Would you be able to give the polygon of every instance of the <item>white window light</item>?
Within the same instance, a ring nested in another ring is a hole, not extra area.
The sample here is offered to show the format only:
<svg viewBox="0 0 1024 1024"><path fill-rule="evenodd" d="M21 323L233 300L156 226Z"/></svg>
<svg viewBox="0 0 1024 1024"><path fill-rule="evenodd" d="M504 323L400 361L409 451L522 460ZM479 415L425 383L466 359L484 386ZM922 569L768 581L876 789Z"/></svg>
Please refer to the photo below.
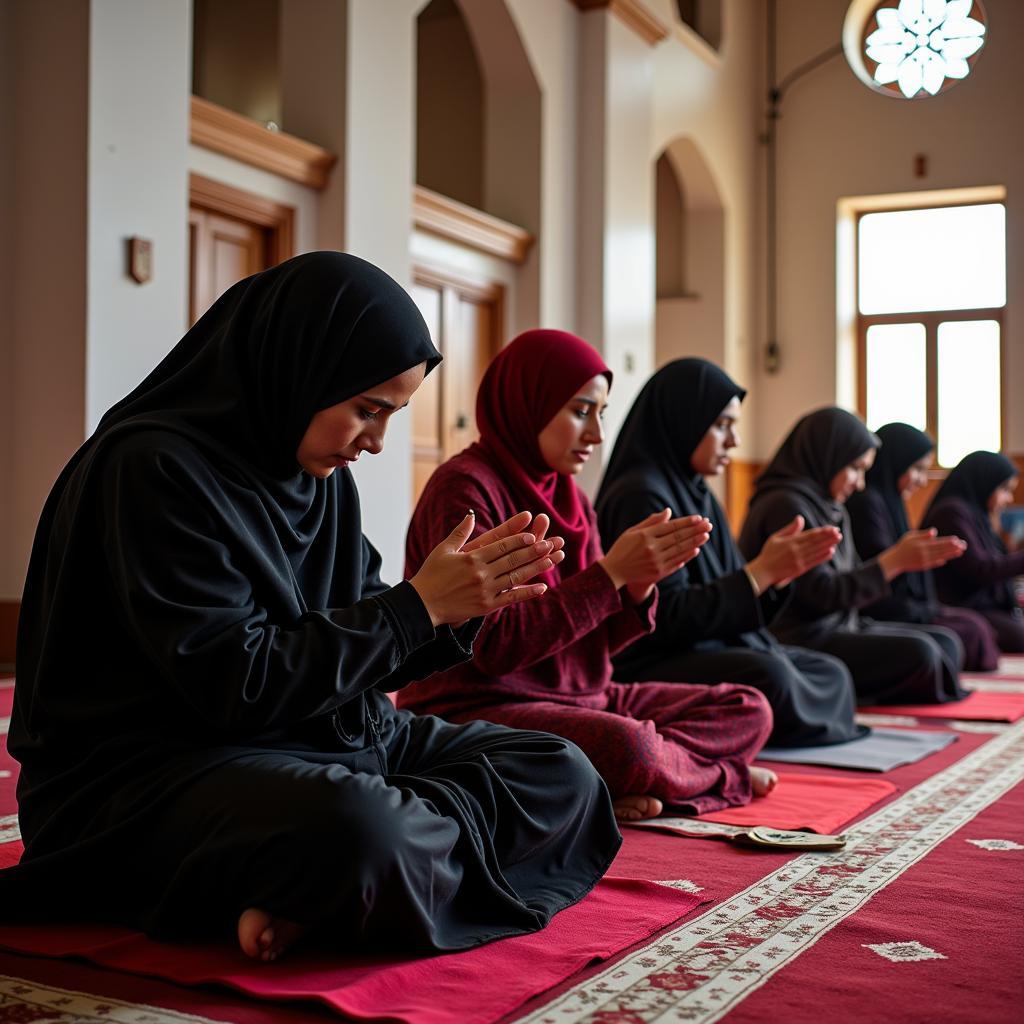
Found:
<svg viewBox="0 0 1024 1024"><path fill-rule="evenodd" d="M853 0L847 14L843 31L843 47L848 63L860 79L872 89L892 96L910 99L934 95L968 76L985 42L988 24L980 0L901 0L898 4L891 0Z"/></svg>

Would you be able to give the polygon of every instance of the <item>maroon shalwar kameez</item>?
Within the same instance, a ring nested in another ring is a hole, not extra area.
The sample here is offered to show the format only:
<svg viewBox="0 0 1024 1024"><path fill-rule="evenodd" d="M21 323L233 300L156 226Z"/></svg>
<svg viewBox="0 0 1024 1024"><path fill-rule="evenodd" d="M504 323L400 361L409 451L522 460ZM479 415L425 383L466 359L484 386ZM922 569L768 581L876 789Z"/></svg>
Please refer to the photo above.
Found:
<svg viewBox="0 0 1024 1024"><path fill-rule="evenodd" d="M407 576L415 573L431 550L446 538L468 508L476 511L476 534L486 532L525 508L552 516L551 534L567 536L566 560L543 576L550 589L541 597L488 615L476 642L473 660L406 687L399 695L400 706L461 722L477 719L556 733L580 745L600 772L614 797L639 793L660 798L670 809L702 813L750 801L749 764L771 731L771 710L760 692L742 685L694 686L677 683L613 684L611 656L653 629L655 602L635 605L596 562L603 556L591 504L570 478L553 473L541 463L535 437L581 385L607 369L587 343L561 332L535 331L516 339L497 359L482 382L476 415L483 439L437 469L416 507L407 540Z"/></svg>

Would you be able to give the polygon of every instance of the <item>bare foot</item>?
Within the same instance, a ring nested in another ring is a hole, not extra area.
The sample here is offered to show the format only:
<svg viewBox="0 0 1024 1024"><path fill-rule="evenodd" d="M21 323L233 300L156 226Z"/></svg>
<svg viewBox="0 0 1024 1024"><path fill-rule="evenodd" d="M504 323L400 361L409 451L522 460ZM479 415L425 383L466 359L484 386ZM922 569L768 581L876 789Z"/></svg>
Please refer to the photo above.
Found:
<svg viewBox="0 0 1024 1024"><path fill-rule="evenodd" d="M749 768L753 794L756 797L764 797L774 789L778 781L777 775L771 770L759 767L751 767Z"/></svg>
<svg viewBox="0 0 1024 1024"><path fill-rule="evenodd" d="M663 808L662 802L656 798L643 795L627 795L613 801L613 805L615 816L619 821L633 821L656 817L662 812Z"/></svg>
<svg viewBox="0 0 1024 1024"><path fill-rule="evenodd" d="M267 962L273 961L297 941L306 930L305 926L280 918L273 917L264 911L256 908L246 909L240 916L238 923L238 936L241 949L247 956Z"/></svg>

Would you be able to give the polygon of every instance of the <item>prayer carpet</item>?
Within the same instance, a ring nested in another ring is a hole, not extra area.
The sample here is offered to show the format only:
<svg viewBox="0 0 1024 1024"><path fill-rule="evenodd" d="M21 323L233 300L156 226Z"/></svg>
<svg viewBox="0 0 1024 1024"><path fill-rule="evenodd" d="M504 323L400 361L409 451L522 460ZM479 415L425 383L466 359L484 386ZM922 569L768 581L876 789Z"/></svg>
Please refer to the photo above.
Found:
<svg viewBox="0 0 1024 1024"><path fill-rule="evenodd" d="M607 876L587 898L556 916L545 930L457 953L430 957L342 958L324 949L298 949L272 966L255 963L231 946L163 944L126 929L80 925L46 927L0 926L0 946L16 952L40 956L81 958L111 969L158 977L189 986L220 984L266 1001L319 1001L340 1014L360 1020L379 1020L434 1024L461 1024L497 1021L537 993L553 986L592 962L604 960L678 920L704 901L700 896L676 887ZM471 1008L466 1005L465 994L473 992Z"/></svg>
<svg viewBox="0 0 1024 1024"><path fill-rule="evenodd" d="M769 826L777 829L800 830L822 834L832 834L877 802L897 792L897 787L886 779L840 778L833 775L792 774L782 773L774 790L766 796L752 801L745 806L728 808L694 817L666 817L636 824L642 827L655 828L681 834L691 834L696 828L695 823L715 823L733 826ZM715 835L718 830L705 830L706 835ZM730 831L719 834L729 835Z"/></svg>
<svg viewBox="0 0 1024 1024"><path fill-rule="evenodd" d="M918 1024L1007 1024L1018 1021L1023 998L1021 877L1024 864L1024 725L964 720L933 720L928 727L955 733L960 741L920 761L883 773L896 789L843 830L853 839L846 851L798 854L630 829L611 871L618 877L655 881L711 902L709 908L616 955L610 964L589 966L510 1013L502 1024L640 1024L672 1020L760 1024L767 1018L810 1024L826 1017L834 1024L897 1020ZM134 1024L329 1024L339 1018L323 1006L254 999L221 987L190 987L65 959L39 958L0 952L0 1021L45 1021L54 1024L95 1024L113 1020ZM20 850L12 795L0 799L0 855ZM472 1024L479 994L492 983L489 978L483 990L454 993L455 1019ZM863 779L844 769L787 765L786 773ZM498 957L492 969L496 979L513 969ZM697 821L711 833L731 826ZM881 716L915 728L915 719ZM505 943L484 948L499 954Z"/></svg>
<svg viewBox="0 0 1024 1024"><path fill-rule="evenodd" d="M893 705L865 707L858 709L866 713L904 715L919 718L929 718L1015 722L1024 716L1024 694L1009 692L994 692L986 690L972 692L963 700L940 704L918 705Z"/></svg>
<svg viewBox="0 0 1024 1024"><path fill-rule="evenodd" d="M759 755L757 761L819 765L883 772L914 762L935 753L956 740L956 736L948 732L883 728L874 728L870 734L850 741L822 747L764 748ZM909 724L916 724L911 718Z"/></svg>

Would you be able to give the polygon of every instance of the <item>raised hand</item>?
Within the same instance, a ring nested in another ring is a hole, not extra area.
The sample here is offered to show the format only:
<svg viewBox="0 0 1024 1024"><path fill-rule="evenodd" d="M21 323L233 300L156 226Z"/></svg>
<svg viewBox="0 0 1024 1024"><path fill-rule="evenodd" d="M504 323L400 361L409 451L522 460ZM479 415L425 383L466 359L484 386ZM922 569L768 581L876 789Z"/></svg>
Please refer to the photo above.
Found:
<svg viewBox="0 0 1024 1024"><path fill-rule="evenodd" d="M832 557L838 544L842 539L842 533L835 527L829 526L803 530L805 519L798 514L791 522L769 536L758 555L746 565L754 579L759 593L774 585L784 585Z"/></svg>
<svg viewBox="0 0 1024 1024"><path fill-rule="evenodd" d="M888 581L906 572L923 571L938 567L953 559L961 556L967 549L966 542L955 536L938 536L935 528L909 531L877 558Z"/></svg>
<svg viewBox="0 0 1024 1024"><path fill-rule="evenodd" d="M675 519L671 519L671 509L655 513L622 533L599 563L617 588L625 586L634 602L645 600L656 583L680 568L697 555L701 546L708 540L712 526L709 520L697 515Z"/></svg>
<svg viewBox="0 0 1024 1024"><path fill-rule="evenodd" d="M471 511L447 538L429 554L418 572L409 581L417 591L435 627L442 624L457 624L505 606L540 596L547 589L544 583L524 585L535 576L550 569L564 558L561 538L538 540L536 533L521 532L531 523L531 512L522 512L470 542L476 518ZM542 528L545 534L549 524L543 516Z"/></svg>

